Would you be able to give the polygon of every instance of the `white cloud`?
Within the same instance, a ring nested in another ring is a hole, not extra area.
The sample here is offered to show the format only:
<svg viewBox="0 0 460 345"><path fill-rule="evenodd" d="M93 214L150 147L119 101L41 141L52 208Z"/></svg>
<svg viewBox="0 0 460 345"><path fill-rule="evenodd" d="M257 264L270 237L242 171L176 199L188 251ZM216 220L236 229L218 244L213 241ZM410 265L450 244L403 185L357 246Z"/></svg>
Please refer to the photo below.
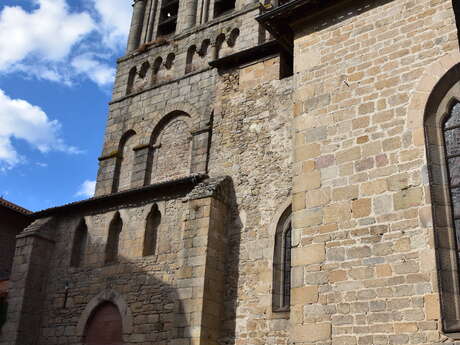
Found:
<svg viewBox="0 0 460 345"><path fill-rule="evenodd" d="M13 99L9 97L0 89L0 169L4 170L9 169L25 160L17 151L13 145L12 138L23 140L27 142L33 147L44 153L51 151L59 151L72 154L81 153L76 147L66 145L60 136L61 124L56 120L50 120L44 111L40 108L20 99Z"/></svg>
<svg viewBox="0 0 460 345"><path fill-rule="evenodd" d="M0 14L0 57L0 70L6 69L30 56L34 56L34 59L54 62L63 60L70 52L73 46L97 27L88 13L70 13L65 0L33 0L38 7L33 11L29 13L17 6L11 7L6 5Z"/></svg>
<svg viewBox="0 0 460 345"><path fill-rule="evenodd" d="M9 73L20 72L25 75L60 83L70 86L83 77L92 81L101 87L105 87L113 81L115 71L113 67L115 57L123 54L126 43L132 11L130 0L80 0L88 5L86 10L74 11L67 5L72 2L65 0L30 0L35 4L35 8L30 12L19 6L0 6L0 73L4 74Z"/></svg>
<svg viewBox="0 0 460 345"><path fill-rule="evenodd" d="M96 181L85 180L80 187L75 196L80 197L87 197L89 198L94 196L96 184Z"/></svg>
<svg viewBox="0 0 460 345"><path fill-rule="evenodd" d="M113 82L115 74L115 68L111 67L108 65L98 60L96 55L91 53L87 53L78 56L73 59L71 63L77 73L85 74L88 78L97 84L101 86L107 85Z"/></svg>
<svg viewBox="0 0 460 345"><path fill-rule="evenodd" d="M102 35L104 44L109 47L118 48L123 48L125 47L128 34L132 11L132 6L130 1L126 0L92 0L95 8L100 17L99 30Z"/></svg>

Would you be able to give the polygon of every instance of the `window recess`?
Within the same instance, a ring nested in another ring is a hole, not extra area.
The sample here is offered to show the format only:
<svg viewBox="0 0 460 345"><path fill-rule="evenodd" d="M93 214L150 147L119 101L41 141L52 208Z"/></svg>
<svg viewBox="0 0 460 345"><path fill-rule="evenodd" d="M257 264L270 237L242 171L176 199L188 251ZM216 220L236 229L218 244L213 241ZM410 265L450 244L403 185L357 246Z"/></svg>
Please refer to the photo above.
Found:
<svg viewBox="0 0 460 345"><path fill-rule="evenodd" d="M179 6L179 0L164 0L160 11L160 15L158 27L158 36L161 37L168 36L174 34L176 30L178 14Z"/></svg>
<svg viewBox="0 0 460 345"><path fill-rule="evenodd" d="M216 0L214 4L214 18L225 14L235 9L235 0Z"/></svg>

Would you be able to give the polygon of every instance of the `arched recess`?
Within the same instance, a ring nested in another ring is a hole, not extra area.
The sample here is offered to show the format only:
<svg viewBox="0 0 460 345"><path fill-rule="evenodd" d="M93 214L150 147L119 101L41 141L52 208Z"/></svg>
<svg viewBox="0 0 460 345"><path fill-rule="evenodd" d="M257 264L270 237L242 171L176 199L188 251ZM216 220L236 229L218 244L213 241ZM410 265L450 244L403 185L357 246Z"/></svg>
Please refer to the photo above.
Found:
<svg viewBox="0 0 460 345"><path fill-rule="evenodd" d="M127 304L121 294L114 290L110 289L106 289L93 298L87 305L84 310L78 322L76 329L76 333L79 338L83 344L87 324L96 309L101 305L108 302L113 304L117 308L121 316L122 330L123 339L124 338L132 333L133 327L133 320L131 312Z"/></svg>
<svg viewBox="0 0 460 345"><path fill-rule="evenodd" d="M288 311L290 306L290 294L291 288L290 284L291 270L291 253L292 231L291 220L292 208L290 204L281 215L276 223L275 240L273 262L272 304L272 310L276 312L279 311Z"/></svg>
<svg viewBox="0 0 460 345"><path fill-rule="evenodd" d="M87 247L88 237L88 229L85 221L83 217L80 221L75 231L73 241L71 255L71 260L70 265L73 267L81 267L83 264L85 259Z"/></svg>
<svg viewBox="0 0 460 345"><path fill-rule="evenodd" d="M120 237L123 227L123 222L119 212L116 212L109 226L107 240L105 250L105 264L114 263L118 261L119 251Z"/></svg>
<svg viewBox="0 0 460 345"><path fill-rule="evenodd" d="M151 148L148 155L145 183L146 185L157 182L186 176L190 174L192 142L191 133L191 119L189 115L181 111L173 111L162 118L153 130L150 142Z"/></svg>
<svg viewBox="0 0 460 345"><path fill-rule="evenodd" d="M149 71L151 67L149 62L145 61L141 66L140 70L135 79L133 88L132 92L138 92L142 90L146 87L148 86L148 82L150 75Z"/></svg>
<svg viewBox="0 0 460 345"><path fill-rule="evenodd" d="M143 249L143 256L155 255L156 253L158 234L159 227L161 223L161 214L159 210L157 205L155 204L152 208L148 215L146 220L146 224L144 236Z"/></svg>
<svg viewBox="0 0 460 345"><path fill-rule="evenodd" d="M134 153L133 148L135 144L134 139L136 132L133 130L128 130L121 138L119 143L118 150L118 155L116 160L113 183L112 188L112 193L113 193L131 188L130 187L132 171L132 167L134 162Z"/></svg>
<svg viewBox="0 0 460 345"><path fill-rule="evenodd" d="M122 345L124 344L122 332L122 319L118 309L112 302L104 302L98 305L91 315L86 326L83 341L84 345Z"/></svg>
<svg viewBox="0 0 460 345"><path fill-rule="evenodd" d="M134 84L137 74L137 69L135 66L131 68L128 75L127 87L126 91L126 95L128 95L132 93L133 91Z"/></svg>
<svg viewBox="0 0 460 345"><path fill-rule="evenodd" d="M220 58L221 56L221 50L225 41L226 37L225 34L221 33L216 38L214 45L214 54L213 58L216 59Z"/></svg>
<svg viewBox="0 0 460 345"><path fill-rule="evenodd" d="M163 60L161 57L157 57L154 62L152 70L152 85L155 85L159 83L160 82L159 77L159 72L162 66Z"/></svg>
<svg viewBox="0 0 460 345"><path fill-rule="evenodd" d="M186 62L185 75L194 71L194 58L196 54L197 50L195 45L192 45L187 51Z"/></svg>
<svg viewBox="0 0 460 345"><path fill-rule="evenodd" d="M424 115L425 137L432 207L433 220L436 248L443 326L444 332L460 332L460 272L459 268L460 228L460 63L450 68L434 87L427 101Z"/></svg>

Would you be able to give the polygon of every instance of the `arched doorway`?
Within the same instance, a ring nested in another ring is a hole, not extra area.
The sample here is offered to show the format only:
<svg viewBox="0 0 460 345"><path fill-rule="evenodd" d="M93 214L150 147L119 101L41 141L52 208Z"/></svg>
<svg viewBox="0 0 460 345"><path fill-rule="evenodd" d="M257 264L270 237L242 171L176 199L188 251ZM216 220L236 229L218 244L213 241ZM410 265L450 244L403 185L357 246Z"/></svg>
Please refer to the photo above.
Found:
<svg viewBox="0 0 460 345"><path fill-rule="evenodd" d="M122 321L120 313L117 307L113 303L105 302L96 308L89 319L85 330L84 341L84 345L123 345L122 334Z"/></svg>

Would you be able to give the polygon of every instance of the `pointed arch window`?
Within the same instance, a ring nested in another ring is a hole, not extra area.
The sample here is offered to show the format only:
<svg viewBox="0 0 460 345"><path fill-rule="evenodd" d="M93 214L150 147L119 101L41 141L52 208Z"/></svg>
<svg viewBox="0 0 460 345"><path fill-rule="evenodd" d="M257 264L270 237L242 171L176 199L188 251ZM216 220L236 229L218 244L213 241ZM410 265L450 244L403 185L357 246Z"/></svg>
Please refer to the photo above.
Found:
<svg viewBox="0 0 460 345"><path fill-rule="evenodd" d="M147 217L146 226L144 237L143 256L148 256L156 254L157 241L158 235L158 230L161 223L161 214L159 210L157 205L153 205L152 209Z"/></svg>
<svg viewBox="0 0 460 345"><path fill-rule="evenodd" d="M119 212L117 212L114 217L110 224L106 246L105 255L105 264L117 262L118 260L120 235L123 227L123 223L121 218Z"/></svg>
<svg viewBox="0 0 460 345"><path fill-rule="evenodd" d="M86 223L84 219L82 219L79 224L75 232L74 237L72 249L71 260L71 267L79 267L83 265L84 260L86 252L87 245L88 231Z"/></svg>
<svg viewBox="0 0 460 345"><path fill-rule="evenodd" d="M284 211L278 222L276 229L273 268L273 284L272 305L273 311L288 311L290 306L291 288L291 236L292 232L291 219L291 207L290 207Z"/></svg>
<svg viewBox="0 0 460 345"><path fill-rule="evenodd" d="M136 132L133 130L128 130L121 138L118 147L118 154L116 160L113 182L112 183L112 194L124 190L129 189L131 186L132 171L133 171L132 167L134 163L134 153L133 149L135 144L135 138Z"/></svg>
<svg viewBox="0 0 460 345"><path fill-rule="evenodd" d="M448 175L448 180L447 180L449 188L452 207L452 213L454 221L454 226L456 231L457 249L460 248L460 169L460 102L456 101L455 100L448 115L443 124L443 135L445 148L446 164Z"/></svg>
<svg viewBox="0 0 460 345"><path fill-rule="evenodd" d="M425 137L430 188L430 198L432 206L432 216L435 238L437 262L437 269L441 302L443 332L454 333L460 332L460 272L459 268L460 228L460 82L458 78L460 70L459 64L447 72L440 80L432 91L426 105L424 122L425 130Z"/></svg>

